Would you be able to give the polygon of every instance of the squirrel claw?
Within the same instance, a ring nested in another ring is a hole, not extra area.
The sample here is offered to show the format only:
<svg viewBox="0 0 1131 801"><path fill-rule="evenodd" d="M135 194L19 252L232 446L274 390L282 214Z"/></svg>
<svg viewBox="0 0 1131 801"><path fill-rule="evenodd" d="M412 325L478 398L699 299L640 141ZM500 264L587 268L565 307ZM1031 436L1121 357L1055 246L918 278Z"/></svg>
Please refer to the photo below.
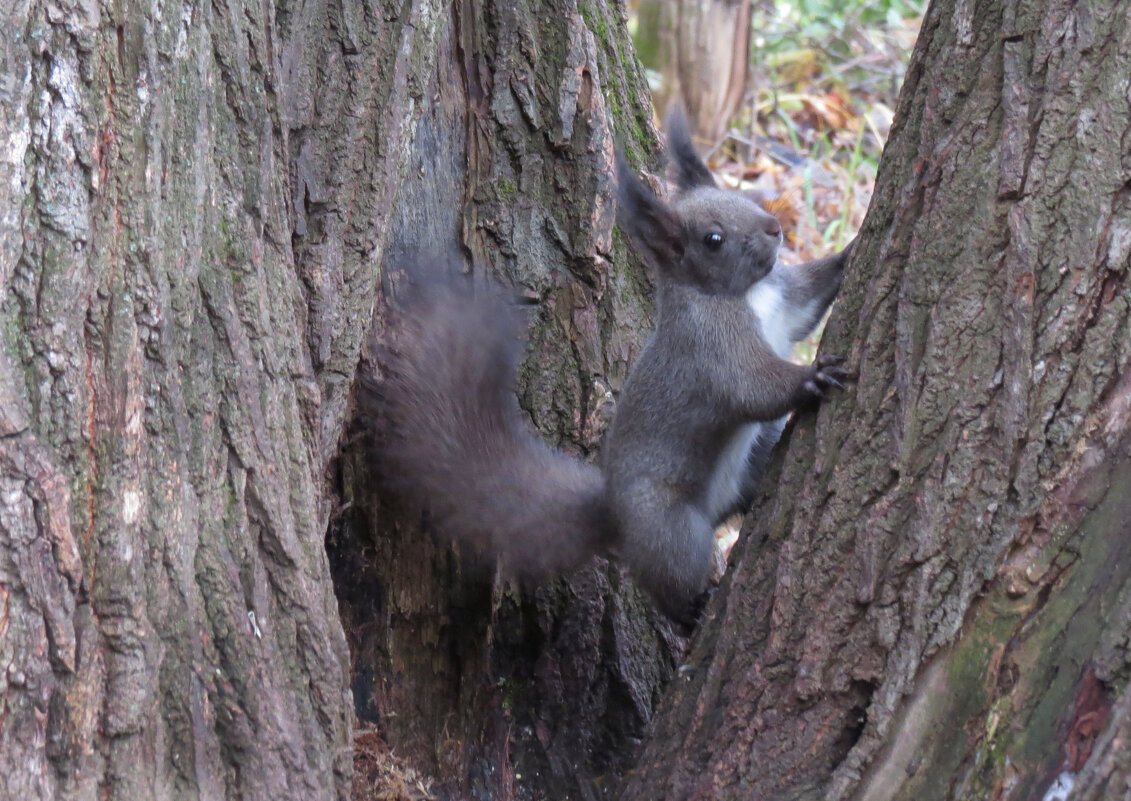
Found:
<svg viewBox="0 0 1131 801"><path fill-rule="evenodd" d="M844 361L843 357L836 355L824 354L817 357L813 365L814 369L813 375L805 384L805 388L811 395L822 399L829 388L844 390L845 386L843 382L849 378L848 372L840 366Z"/></svg>
<svg viewBox="0 0 1131 801"><path fill-rule="evenodd" d="M845 390L845 385L837 378L830 374L824 373L821 377L824 383L841 390Z"/></svg>

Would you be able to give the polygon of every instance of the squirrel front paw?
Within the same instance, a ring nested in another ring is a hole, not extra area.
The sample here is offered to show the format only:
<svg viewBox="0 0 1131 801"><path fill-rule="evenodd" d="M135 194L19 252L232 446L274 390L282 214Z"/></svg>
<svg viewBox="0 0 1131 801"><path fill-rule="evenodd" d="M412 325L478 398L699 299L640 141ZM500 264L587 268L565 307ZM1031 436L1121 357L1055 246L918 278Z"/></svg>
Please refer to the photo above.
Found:
<svg viewBox="0 0 1131 801"><path fill-rule="evenodd" d="M813 376L803 384L807 392L818 398L823 398L829 388L845 389L844 382L850 378L849 374L841 365L844 360L841 356L823 354L819 356L813 365Z"/></svg>

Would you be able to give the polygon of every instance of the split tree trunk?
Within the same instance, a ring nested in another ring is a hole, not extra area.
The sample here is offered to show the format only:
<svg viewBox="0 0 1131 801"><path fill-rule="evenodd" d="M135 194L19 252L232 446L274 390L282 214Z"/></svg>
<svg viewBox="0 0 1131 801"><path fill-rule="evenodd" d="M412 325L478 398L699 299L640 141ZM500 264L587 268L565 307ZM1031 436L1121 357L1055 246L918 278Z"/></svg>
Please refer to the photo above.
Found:
<svg viewBox="0 0 1131 801"><path fill-rule="evenodd" d="M0 62L0 285L0 394L1 794L16 798L343 798L348 792L350 718L355 708L456 797L599 797L628 764L680 646L616 569L599 564L532 593L472 572L378 493L360 437L342 440L361 349L381 300L417 272L463 266L504 275L538 301L521 399L547 437L583 453L599 442L605 386L618 389L644 328L648 289L611 232L609 161L613 132L638 160L653 142L647 107L620 13L601 4L265 4L234 2L180 6L8 4ZM625 789L625 798L1040 796L1058 772L1073 774L1080 798L1106 798L1128 786L1127 525L1131 480L1128 251L1129 12L1115 3L936 4L925 23L871 213L825 348L849 352L861 383L800 424L745 542ZM330 587L332 561L353 662Z"/></svg>
<svg viewBox="0 0 1131 801"><path fill-rule="evenodd" d="M1127 798L1131 613L1131 152L1131 11L1123 2L933 2L911 63L873 201L822 349L846 354L860 381L795 425L786 455L752 516L725 584L712 603L681 681L672 685L623 799L1041 799L1055 780L1076 785L1072 799Z"/></svg>

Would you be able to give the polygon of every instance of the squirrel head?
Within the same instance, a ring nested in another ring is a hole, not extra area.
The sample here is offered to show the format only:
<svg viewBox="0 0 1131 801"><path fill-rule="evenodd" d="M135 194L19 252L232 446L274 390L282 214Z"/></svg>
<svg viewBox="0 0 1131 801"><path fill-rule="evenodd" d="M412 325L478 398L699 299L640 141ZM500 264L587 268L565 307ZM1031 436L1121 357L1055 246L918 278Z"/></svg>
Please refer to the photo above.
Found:
<svg viewBox="0 0 1131 801"><path fill-rule="evenodd" d="M673 162L677 191L670 203L665 203L643 184L618 151L618 225L653 257L661 280L692 286L708 294L740 295L768 274L774 265L782 238L782 229L779 221L750 199L737 192L719 188L706 165L695 152L682 108L678 105L668 114L666 125L668 149Z"/></svg>

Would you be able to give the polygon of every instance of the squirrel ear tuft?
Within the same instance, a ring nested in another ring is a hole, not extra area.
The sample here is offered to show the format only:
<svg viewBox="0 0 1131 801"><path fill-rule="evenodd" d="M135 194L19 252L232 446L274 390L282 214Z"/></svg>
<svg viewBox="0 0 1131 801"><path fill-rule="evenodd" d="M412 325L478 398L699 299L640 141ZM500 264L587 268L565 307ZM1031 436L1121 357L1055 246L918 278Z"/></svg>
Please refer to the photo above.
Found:
<svg viewBox="0 0 1131 801"><path fill-rule="evenodd" d="M640 247L650 252L661 265L667 265L681 257L683 253L682 228L678 215L644 184L628 164L619 148L616 154L618 184L617 199L617 224Z"/></svg>
<svg viewBox="0 0 1131 801"><path fill-rule="evenodd" d="M684 108L681 102L675 101L669 109L665 124L668 148L676 170L676 182L679 188L684 191L699 187L713 187L717 186L709 169L697 153L691 138Z"/></svg>

